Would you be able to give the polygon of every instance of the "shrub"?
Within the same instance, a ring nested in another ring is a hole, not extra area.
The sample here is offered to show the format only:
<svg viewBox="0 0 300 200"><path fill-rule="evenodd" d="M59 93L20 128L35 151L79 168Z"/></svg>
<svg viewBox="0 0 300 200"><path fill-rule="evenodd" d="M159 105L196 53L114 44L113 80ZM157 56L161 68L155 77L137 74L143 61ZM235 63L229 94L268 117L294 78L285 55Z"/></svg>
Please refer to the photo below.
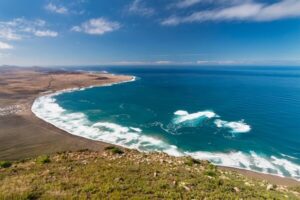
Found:
<svg viewBox="0 0 300 200"><path fill-rule="evenodd" d="M7 161L0 161L0 168L8 168L13 164L11 162Z"/></svg>
<svg viewBox="0 0 300 200"><path fill-rule="evenodd" d="M216 177L217 175L216 171L210 170L206 171L205 170L204 174L211 177Z"/></svg>
<svg viewBox="0 0 300 200"><path fill-rule="evenodd" d="M105 150L110 151L114 154L122 154L125 152L123 151L119 148L114 146L109 146L105 148Z"/></svg>
<svg viewBox="0 0 300 200"><path fill-rule="evenodd" d="M50 163L50 159L48 155L41 155L43 156L39 156L36 160L36 163L41 164L43 164Z"/></svg>
<svg viewBox="0 0 300 200"><path fill-rule="evenodd" d="M87 149L80 149L79 152L83 152L81 153L85 152L89 152L91 150Z"/></svg>
<svg viewBox="0 0 300 200"><path fill-rule="evenodd" d="M189 156L185 162L185 164L189 166L193 166L195 164L200 164L201 162L200 161L190 157Z"/></svg>
<svg viewBox="0 0 300 200"><path fill-rule="evenodd" d="M213 170L217 170L217 167L214 165L210 163L208 165L208 169Z"/></svg>

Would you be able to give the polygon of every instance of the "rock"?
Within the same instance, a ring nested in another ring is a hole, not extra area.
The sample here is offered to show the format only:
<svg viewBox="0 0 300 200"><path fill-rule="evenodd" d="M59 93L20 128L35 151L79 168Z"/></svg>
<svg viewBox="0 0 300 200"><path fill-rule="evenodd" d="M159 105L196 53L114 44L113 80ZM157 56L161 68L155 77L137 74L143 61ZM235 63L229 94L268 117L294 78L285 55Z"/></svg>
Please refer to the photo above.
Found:
<svg viewBox="0 0 300 200"><path fill-rule="evenodd" d="M157 172L154 172L154 177L157 177Z"/></svg>
<svg viewBox="0 0 300 200"><path fill-rule="evenodd" d="M187 191L191 191L191 190L188 186L184 185L183 184L183 188Z"/></svg>
<svg viewBox="0 0 300 200"><path fill-rule="evenodd" d="M269 190L273 190L274 188L272 184L268 184L266 189L269 191Z"/></svg>
<svg viewBox="0 0 300 200"><path fill-rule="evenodd" d="M221 175L220 178L225 180L229 180L229 178L227 176Z"/></svg>
<svg viewBox="0 0 300 200"><path fill-rule="evenodd" d="M50 170L46 169L48 170L46 170L40 175L45 176L46 176L50 174Z"/></svg>
<svg viewBox="0 0 300 200"><path fill-rule="evenodd" d="M191 191L191 187L190 189L185 182L181 182L179 185L182 187L187 191Z"/></svg>
<svg viewBox="0 0 300 200"><path fill-rule="evenodd" d="M177 185L177 181L175 179L173 182L174 187L175 186Z"/></svg>
<svg viewBox="0 0 300 200"><path fill-rule="evenodd" d="M114 181L117 182L123 182L124 180L122 177L120 178L115 178Z"/></svg>
<svg viewBox="0 0 300 200"><path fill-rule="evenodd" d="M83 164L85 165L89 163L88 162L87 160L83 160L82 163Z"/></svg>
<svg viewBox="0 0 300 200"><path fill-rule="evenodd" d="M233 188L236 193L239 193L240 191L241 190L237 187L235 187Z"/></svg>

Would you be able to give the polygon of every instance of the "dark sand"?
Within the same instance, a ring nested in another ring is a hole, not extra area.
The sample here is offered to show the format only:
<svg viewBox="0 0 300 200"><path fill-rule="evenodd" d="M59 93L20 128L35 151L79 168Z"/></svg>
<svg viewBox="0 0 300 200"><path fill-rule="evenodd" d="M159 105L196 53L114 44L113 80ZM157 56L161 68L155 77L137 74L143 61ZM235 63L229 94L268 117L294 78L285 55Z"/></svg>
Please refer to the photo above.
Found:
<svg viewBox="0 0 300 200"><path fill-rule="evenodd" d="M253 179L264 180L268 182L276 185L291 186L300 186L300 182L296 180L290 178L286 178L272 175L255 172L243 169L240 169L228 167L219 167L220 169L237 172L249 178Z"/></svg>
<svg viewBox="0 0 300 200"><path fill-rule="evenodd" d="M0 160L14 160L26 158L44 154L48 154L62 151L86 149L100 151L104 149L107 144L86 139L69 134L37 118L31 111L31 106L35 98L45 92L51 91L51 92L78 87L87 87L93 85L100 85L130 80L133 77L127 76L116 76L108 74L99 74L79 73L59 71L46 71L45 69L35 68L24 69L22 68L0 68L0 156Z"/></svg>
<svg viewBox="0 0 300 200"><path fill-rule="evenodd" d="M37 156L43 154L49 154L64 151L71 151L75 150L88 149L96 151L101 151L110 144L94 141L72 135L53 126L37 118L31 111L31 106L35 98L48 92L53 92L65 89L69 89L79 87L86 87L94 85L100 86L104 84L113 83L131 80L131 76L116 76L109 74L96 74L59 71L48 70L39 68L22 68L2 67L0 70L0 160L17 160ZM273 184L289 186L299 185L300 183L296 180L258 173L246 170L224 167L220 167L221 169L234 171L244 175L250 178L265 180Z"/></svg>

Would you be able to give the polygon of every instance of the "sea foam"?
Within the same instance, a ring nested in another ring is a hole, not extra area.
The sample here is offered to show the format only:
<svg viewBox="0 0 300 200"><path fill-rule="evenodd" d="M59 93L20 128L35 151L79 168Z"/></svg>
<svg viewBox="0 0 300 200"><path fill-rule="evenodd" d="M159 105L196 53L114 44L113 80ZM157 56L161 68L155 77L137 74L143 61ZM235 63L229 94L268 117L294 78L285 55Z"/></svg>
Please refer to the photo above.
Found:
<svg viewBox="0 0 300 200"><path fill-rule="evenodd" d="M168 128L172 132L176 132L179 128L186 127L195 127L199 125L205 120L210 119L214 119L214 123L217 128L229 129L229 132L234 133L245 133L250 131L251 130L251 126L245 123L244 120L237 121L233 121L231 122L219 119L215 119L221 117L214 112L209 110L196 112L191 114L188 112L184 110L179 110L175 112L174 113L175 116L173 120L173 125L169 125Z"/></svg>
<svg viewBox="0 0 300 200"><path fill-rule="evenodd" d="M141 133L143 131L139 128L133 127L126 127L118 124L107 122L102 121L94 123L88 120L87 116L83 113L77 112L69 112L57 104L55 98L55 94L48 95L37 98L33 104L32 109L33 113L38 117L51 124L70 133L71 134L94 140L101 141L122 146L133 149L136 149L142 151L162 151L172 155L177 156L182 155L177 149L177 147L169 144L160 139L148 136Z"/></svg>
<svg viewBox="0 0 300 200"><path fill-rule="evenodd" d="M263 173L276 175L281 177L286 176L291 177L295 179L300 180L300 166L286 159L281 159L274 156L268 157L263 155L259 155L251 150L249 153L241 152L241 151L225 153L213 152L197 151L199 152L185 152L186 154L198 159L208 160L217 165L222 166L230 167L249 170Z"/></svg>
<svg viewBox="0 0 300 200"><path fill-rule="evenodd" d="M244 169L271 174L281 176L288 176L300 180L300 166L288 160L274 156L269 157L252 152L243 152L239 151L235 152L214 152L196 151L192 152L179 149L177 146L170 144L162 139L143 134L143 130L137 127L127 127L119 124L103 121L91 122L85 114L80 112L70 112L61 107L56 101L55 96L59 95L61 92L51 94L39 97L35 100L32 106L32 112L38 117L71 134L97 141L101 141L122 146L127 148L134 149L145 152L157 151L166 153L173 156L191 156L198 159L210 160L215 165L225 166ZM217 116L213 111L206 111L189 114L187 111L177 111L174 113L177 117L181 117L180 122L192 121L198 118L213 118ZM69 90L63 92L71 92Z"/></svg>
<svg viewBox="0 0 300 200"><path fill-rule="evenodd" d="M235 122L236 121L230 122L218 119L217 118L214 122L217 127L219 128L223 128L230 129L230 132L233 133L245 133L250 131L251 129L250 125L247 124L242 120Z"/></svg>
<svg viewBox="0 0 300 200"><path fill-rule="evenodd" d="M181 110L179 110L174 113L175 116L174 123L178 124L183 123L197 121L201 120L206 119L217 117L217 116L214 112L210 111L203 111L189 114L187 111Z"/></svg>

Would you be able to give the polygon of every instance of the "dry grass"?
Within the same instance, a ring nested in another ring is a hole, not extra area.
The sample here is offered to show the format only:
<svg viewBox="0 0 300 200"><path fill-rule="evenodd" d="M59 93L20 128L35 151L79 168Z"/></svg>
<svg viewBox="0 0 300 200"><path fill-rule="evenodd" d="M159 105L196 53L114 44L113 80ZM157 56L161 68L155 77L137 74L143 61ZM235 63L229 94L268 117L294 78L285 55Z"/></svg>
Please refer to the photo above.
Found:
<svg viewBox="0 0 300 200"><path fill-rule="evenodd" d="M157 153L149 154L143 154L131 150L127 150L122 154L112 152L112 148L103 153L86 151L62 153L50 156L51 162L47 162L42 164L36 163L36 159L32 159L25 161L14 163L10 168L0 169L0 199L297 199L297 193L285 187L277 187L273 186L271 190L267 190L268 182L257 181L248 179L241 175L233 172L223 171L204 161L191 160L191 158L176 158Z"/></svg>

